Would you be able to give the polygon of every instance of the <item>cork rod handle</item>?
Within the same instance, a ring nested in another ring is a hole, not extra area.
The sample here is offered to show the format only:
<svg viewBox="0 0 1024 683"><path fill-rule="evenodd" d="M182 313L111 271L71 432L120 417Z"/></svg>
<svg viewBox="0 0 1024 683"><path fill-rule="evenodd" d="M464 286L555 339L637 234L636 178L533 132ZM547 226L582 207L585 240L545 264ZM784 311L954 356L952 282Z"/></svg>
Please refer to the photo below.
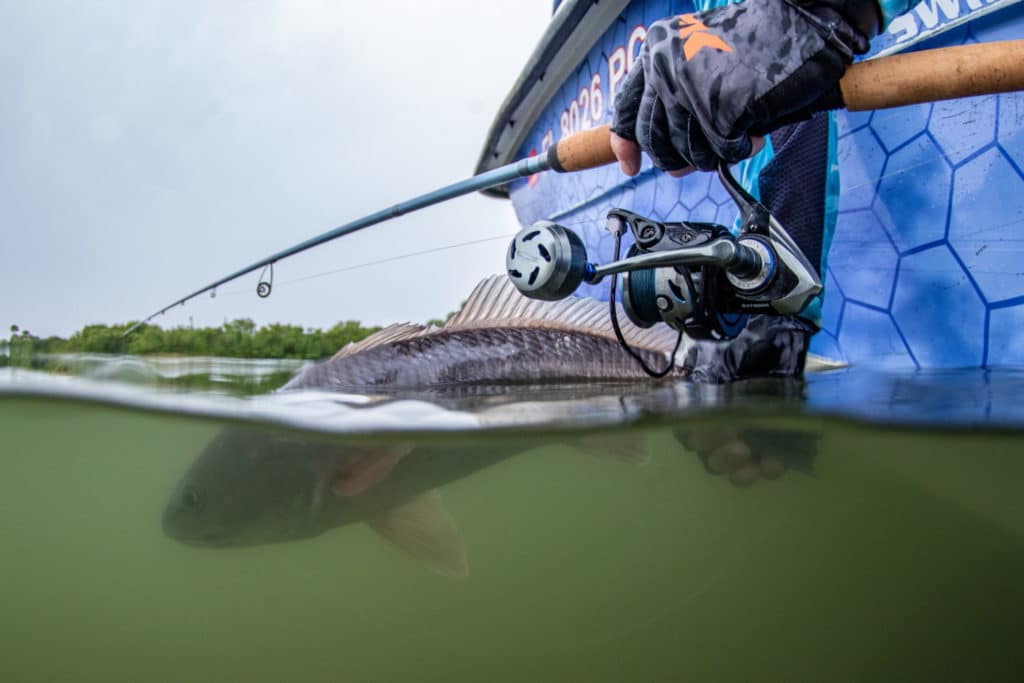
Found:
<svg viewBox="0 0 1024 683"><path fill-rule="evenodd" d="M578 132L563 139L548 149L548 159L551 169L561 173L579 171L614 163L616 158L612 150L610 125L607 124Z"/></svg>
<svg viewBox="0 0 1024 683"><path fill-rule="evenodd" d="M1024 90L1024 40L1010 40L943 48L890 56L858 63L849 67L839 83L846 108L851 111L875 110L949 99ZM579 171L606 165L616 161L610 142L610 126L603 125L565 137L548 150L548 160L552 169L559 172Z"/></svg>
<svg viewBox="0 0 1024 683"><path fill-rule="evenodd" d="M845 107L850 111L875 110L949 99L1024 90L1024 40L1011 40L967 45L902 54L862 62L849 67L840 82Z"/></svg>

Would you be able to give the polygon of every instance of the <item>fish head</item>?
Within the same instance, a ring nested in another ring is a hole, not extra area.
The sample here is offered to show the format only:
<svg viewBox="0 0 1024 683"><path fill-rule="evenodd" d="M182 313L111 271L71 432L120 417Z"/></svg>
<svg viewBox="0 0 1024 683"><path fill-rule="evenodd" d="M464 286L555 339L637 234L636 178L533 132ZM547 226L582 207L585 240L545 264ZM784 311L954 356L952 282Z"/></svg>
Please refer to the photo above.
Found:
<svg viewBox="0 0 1024 683"><path fill-rule="evenodd" d="M166 535L185 544L208 546L240 546L266 544L314 536L323 531L323 507L331 498L332 471L345 457L344 449L335 444L296 438L292 435L251 428L230 428L222 431L208 444L174 488L163 514L162 525Z"/></svg>

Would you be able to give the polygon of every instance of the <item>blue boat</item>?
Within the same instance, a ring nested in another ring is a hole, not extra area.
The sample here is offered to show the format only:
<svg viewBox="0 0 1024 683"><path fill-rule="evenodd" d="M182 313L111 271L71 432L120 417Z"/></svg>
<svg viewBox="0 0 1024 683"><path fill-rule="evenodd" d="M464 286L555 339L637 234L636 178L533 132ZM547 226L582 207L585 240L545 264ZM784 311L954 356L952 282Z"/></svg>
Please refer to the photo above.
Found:
<svg viewBox="0 0 1024 683"><path fill-rule="evenodd" d="M858 113L835 112L840 190L835 229L824 272L825 297L821 305L821 331L814 337L811 352L831 361L886 368L982 367L1024 366L1024 92ZM551 23L498 113L478 162L479 173L521 158L541 153L566 135L610 121L615 90L640 50L649 24L663 17L695 11L690 0L573 0L557 6ZM639 175L631 179L612 166L571 174L541 174L489 192L510 199L521 225L548 218L579 233L591 255L601 262L611 261L611 237L603 228L607 210L619 206L662 221L695 220L732 225L738 212L714 174L693 174L682 179L672 178L646 163ZM877 36L866 59L902 52L1024 37L1024 3L1020 0L924 0ZM607 298L607 287L583 285L578 294Z"/></svg>

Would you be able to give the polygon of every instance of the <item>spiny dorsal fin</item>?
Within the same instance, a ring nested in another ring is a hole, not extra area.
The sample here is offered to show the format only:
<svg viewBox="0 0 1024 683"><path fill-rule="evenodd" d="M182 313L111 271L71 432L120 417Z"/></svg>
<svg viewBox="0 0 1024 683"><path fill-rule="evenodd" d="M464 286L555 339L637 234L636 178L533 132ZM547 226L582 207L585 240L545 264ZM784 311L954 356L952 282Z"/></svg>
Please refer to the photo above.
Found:
<svg viewBox="0 0 1024 683"><path fill-rule="evenodd" d="M497 326L510 327L549 327L584 332L615 340L608 311L608 303L582 297L571 297L555 302L532 300L522 295L505 275L493 275L479 283L459 312L441 328L447 331ZM648 329L639 328L630 322L621 307L617 305L620 327L625 338L632 346L668 353L674 347L678 333L665 325L657 325Z"/></svg>
<svg viewBox="0 0 1024 683"><path fill-rule="evenodd" d="M345 358L381 345L423 335L437 329L436 327L408 323L392 324L358 342L351 342L338 351L333 357L333 359Z"/></svg>
<svg viewBox="0 0 1024 683"><path fill-rule="evenodd" d="M585 297L569 297L561 301L551 302L530 299L522 295L504 274L490 276L479 283L459 311L441 328L408 323L391 325L358 342L348 344L335 354L334 359L345 358L386 344L445 331L491 327L540 327L582 332L615 340L608 311L608 303ZM634 347L669 354L675 346L678 332L660 324L648 329L639 328L629 321L621 306L617 305L620 327L626 340ZM685 338L681 350L688 342Z"/></svg>

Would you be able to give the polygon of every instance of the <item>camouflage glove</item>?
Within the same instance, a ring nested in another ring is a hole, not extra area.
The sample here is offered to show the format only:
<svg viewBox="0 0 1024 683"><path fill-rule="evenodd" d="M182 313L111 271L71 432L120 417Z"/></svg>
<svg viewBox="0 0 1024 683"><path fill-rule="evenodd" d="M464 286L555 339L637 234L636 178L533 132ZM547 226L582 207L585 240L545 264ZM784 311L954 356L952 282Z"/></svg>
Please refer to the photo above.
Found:
<svg viewBox="0 0 1024 683"><path fill-rule="evenodd" d="M725 383L737 380L758 377L798 377L802 375L811 336L818 330L815 326L796 316L752 315L744 330L734 339L727 342L705 341L693 341L682 364L690 381L706 383Z"/></svg>
<svg viewBox="0 0 1024 683"><path fill-rule="evenodd" d="M855 55L867 52L869 39L878 31L879 10L875 0L749 0L700 13L659 20L650 27L639 59L632 67L616 97L612 129L618 136L639 144L657 167L671 171L692 167L712 171L720 158L732 163L750 156L753 150L751 135L762 135L782 125L807 118L811 113L841 106L838 82Z"/></svg>
<svg viewBox="0 0 1024 683"><path fill-rule="evenodd" d="M709 423L695 423L687 428L680 427L672 430L676 440L688 450L695 453L709 473L727 476L735 486L748 486L761 479L775 480L788 470L814 475L813 466L822 434L816 431L737 426Z"/></svg>

